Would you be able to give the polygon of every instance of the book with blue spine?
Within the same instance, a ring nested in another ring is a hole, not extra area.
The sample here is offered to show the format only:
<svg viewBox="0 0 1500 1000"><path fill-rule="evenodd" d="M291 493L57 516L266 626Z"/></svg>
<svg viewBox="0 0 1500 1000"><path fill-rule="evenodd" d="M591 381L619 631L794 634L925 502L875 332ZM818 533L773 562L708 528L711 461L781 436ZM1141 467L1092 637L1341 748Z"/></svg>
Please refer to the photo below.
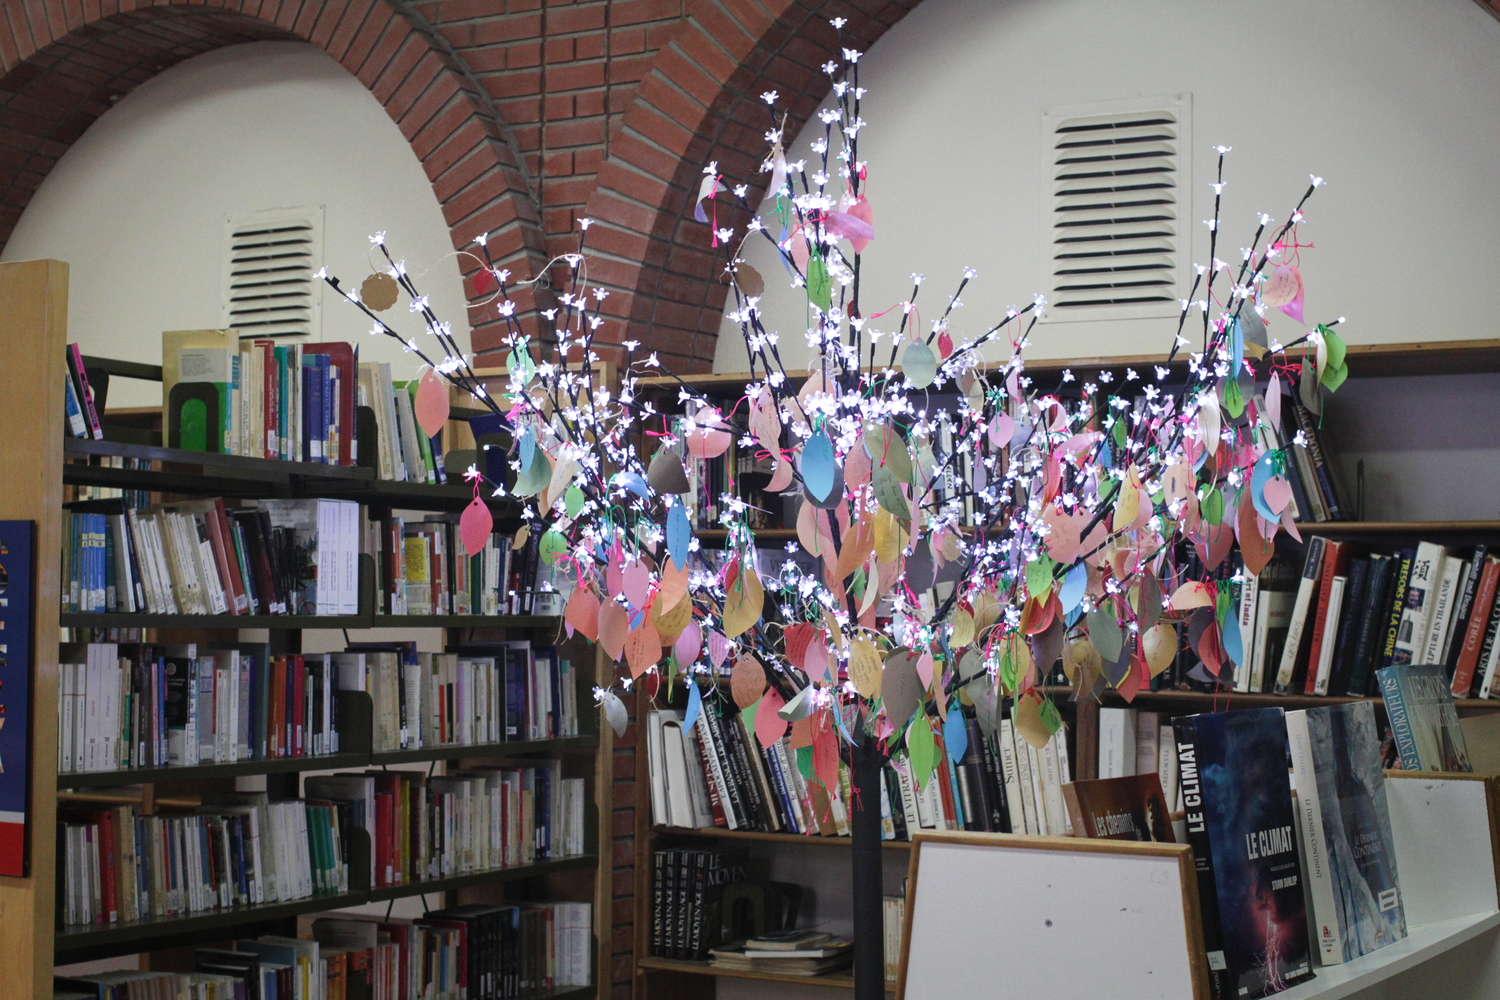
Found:
<svg viewBox="0 0 1500 1000"><path fill-rule="evenodd" d="M1377 676L1403 769L1454 772L1471 772L1472 767L1453 701L1449 678L1443 665L1395 665L1377 670Z"/></svg>
<svg viewBox="0 0 1500 1000"><path fill-rule="evenodd" d="M1290 778L1287 733L1281 708L1193 715L1193 745L1201 788L1203 819L1212 859L1227 996L1252 1000L1284 990L1314 976Z"/></svg>

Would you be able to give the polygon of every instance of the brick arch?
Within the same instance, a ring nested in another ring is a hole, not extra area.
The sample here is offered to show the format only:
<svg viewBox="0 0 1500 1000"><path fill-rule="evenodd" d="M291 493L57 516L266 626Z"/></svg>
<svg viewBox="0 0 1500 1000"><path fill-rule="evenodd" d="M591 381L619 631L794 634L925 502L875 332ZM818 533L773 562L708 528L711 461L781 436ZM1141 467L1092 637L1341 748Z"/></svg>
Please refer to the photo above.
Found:
<svg viewBox="0 0 1500 1000"><path fill-rule="evenodd" d="M427 174L457 248L488 230L492 252L518 272L536 273L544 260L538 200L521 154L483 87L476 81L452 46L414 11L382 0L330 0L326 3L283 3L279 0L229 0L215 7L172 0L135 8L131 0L0 0L0 157L0 248L7 241L27 204L53 165L112 103L155 74L190 57L230 44L264 40L301 40L317 45L359 79L376 97L410 143ZM498 326L492 311L488 326L476 310L474 345L478 351L498 345Z"/></svg>
<svg viewBox="0 0 1500 1000"><path fill-rule="evenodd" d="M659 352L666 367L681 373L710 370L727 288L718 278L720 256L710 250L707 228L693 220L691 208L704 164L716 160L723 176L752 183L751 204L760 198L767 175L759 174L767 116L759 94L774 89L783 96L777 107L790 111L787 133L792 138L830 90L830 80L819 67L835 53L836 37L829 18L847 17L844 44L864 51L921 0L763 0L763 4L689 0L682 22L655 57L611 139L611 155L602 166L585 213L600 224L589 232L596 276L619 291L605 302L625 323L626 335ZM741 228L746 220L738 215L726 223Z"/></svg>

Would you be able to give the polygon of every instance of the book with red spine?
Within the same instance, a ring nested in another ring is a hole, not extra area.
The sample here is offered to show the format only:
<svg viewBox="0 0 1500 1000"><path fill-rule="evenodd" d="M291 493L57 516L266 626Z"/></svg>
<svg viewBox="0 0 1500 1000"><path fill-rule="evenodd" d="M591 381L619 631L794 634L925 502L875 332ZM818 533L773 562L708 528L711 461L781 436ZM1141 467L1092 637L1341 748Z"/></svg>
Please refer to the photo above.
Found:
<svg viewBox="0 0 1500 1000"><path fill-rule="evenodd" d="M100 852L100 861L99 870L104 923L116 923L119 918L119 912L116 873L115 839L112 818L109 813L100 813L93 820L96 830L95 840Z"/></svg>
<svg viewBox="0 0 1500 1000"><path fill-rule="evenodd" d="M67 358L79 405L83 412L90 435L97 440L103 440L102 428L91 387L89 383L80 349L76 342L67 345Z"/></svg>
<svg viewBox="0 0 1500 1000"><path fill-rule="evenodd" d="M1491 555L1486 558L1468 621L1461 650L1456 664L1451 687L1454 697L1468 698L1473 685L1487 626L1500 584L1500 557Z"/></svg>
<svg viewBox="0 0 1500 1000"><path fill-rule="evenodd" d="M288 755L286 717L286 680L287 656L275 656L272 661L268 721L267 729L269 734L270 750L270 757L283 757Z"/></svg>
<svg viewBox="0 0 1500 1000"><path fill-rule="evenodd" d="M1315 695L1320 659L1334 578L1338 576L1347 577L1352 549L1350 542L1326 541L1322 563L1315 618L1304 688L1304 695Z"/></svg>

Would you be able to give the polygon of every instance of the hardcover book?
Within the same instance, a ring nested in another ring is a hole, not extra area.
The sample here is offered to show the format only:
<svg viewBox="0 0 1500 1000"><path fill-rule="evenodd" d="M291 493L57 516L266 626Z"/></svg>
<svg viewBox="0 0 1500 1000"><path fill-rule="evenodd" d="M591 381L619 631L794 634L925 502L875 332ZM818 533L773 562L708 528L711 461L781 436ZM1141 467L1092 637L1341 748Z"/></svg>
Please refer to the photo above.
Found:
<svg viewBox="0 0 1500 1000"><path fill-rule="evenodd" d="M1440 665L1404 665L1389 667L1376 671L1403 769L1458 772L1471 772L1472 768L1459 722L1445 669Z"/></svg>
<svg viewBox="0 0 1500 1000"><path fill-rule="evenodd" d="M1089 838L1175 843L1169 812L1159 775L1155 771L1123 777L1076 781L1063 785L1062 789L1075 834Z"/></svg>
<svg viewBox="0 0 1500 1000"><path fill-rule="evenodd" d="M1196 765L1201 786L1203 822L1211 854L1227 986L1226 996L1253 999L1282 991L1313 975L1289 770L1286 728L1281 708L1204 714L1191 717Z"/></svg>
<svg viewBox="0 0 1500 1000"><path fill-rule="evenodd" d="M1306 871L1313 908L1312 919L1324 964L1337 964L1366 954L1407 936L1380 756L1380 742L1373 705L1367 701L1290 712L1287 719L1303 836L1309 858Z"/></svg>

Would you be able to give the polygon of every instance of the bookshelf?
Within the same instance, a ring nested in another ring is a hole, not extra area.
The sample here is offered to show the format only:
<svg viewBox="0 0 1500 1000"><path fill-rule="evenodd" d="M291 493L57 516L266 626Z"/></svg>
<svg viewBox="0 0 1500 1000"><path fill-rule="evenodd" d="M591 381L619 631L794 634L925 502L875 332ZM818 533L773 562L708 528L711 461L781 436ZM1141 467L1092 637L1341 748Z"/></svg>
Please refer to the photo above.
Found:
<svg viewBox="0 0 1500 1000"><path fill-rule="evenodd" d="M295 934L299 916L420 896L427 910L460 903L558 899L592 904L594 986L558 989L548 998L574 1000L596 996L610 975L608 940L611 888L607 865L613 780L613 734L598 727L588 690L609 675L609 665L591 645L563 638L560 618L546 616L378 615L374 560L361 555L357 615L199 615L60 613L60 558L64 520L63 485L104 486L178 496L224 496L241 499L312 498L353 500L378 507L444 512L461 510L473 496L469 486L381 481L370 465L338 466L187 451L160 446L159 412L150 408L108 415L105 441L65 437L62 419L67 335L68 266L55 260L0 264L0 335L8 347L0 375L0 459L8 471L0 485L0 516L36 523L35 654L31 672L30 865L27 878L0 878L0 919L8 946L0 951L0 997L51 996L53 967L82 960L141 953L150 968L188 971L192 946L267 933ZM183 766L58 774L58 629L138 629L140 642L233 642L239 629L266 629L275 653L299 653L304 629L440 628L446 646L523 637L560 645L577 667L579 736L382 751L373 750L371 698L363 692L339 692L339 753ZM203 795L236 790L236 781L261 776L272 799L299 797L304 772L422 765L435 774L470 765L516 763L531 758L561 759L565 776L585 779L583 854L374 888L369 883L370 838L359 828L348 830L348 889L339 893L111 924L56 927L58 804L136 805L148 815L160 807L193 806ZM89 357L84 364L118 378L161 379L160 367ZM375 423L366 410L356 422L360 441L374 441ZM113 468L98 459L150 460L150 469ZM516 522L512 509L496 509L497 528Z"/></svg>
<svg viewBox="0 0 1500 1000"><path fill-rule="evenodd" d="M712 968L712 964L651 956L651 852L669 846L706 846L722 843L750 844L760 857L806 846L822 857L827 847L849 849L849 838L654 826L648 780L638 781L635 802L636 929L635 934L637 996L712 997L714 976L737 976L735 971ZM1178 690L1141 691L1130 703L1112 689L1099 700L1071 701L1070 687L1048 687L1043 690L1064 713L1074 778L1098 776L1099 707L1136 707L1169 716L1246 708L1277 707L1295 709L1345 702L1370 701L1383 719L1381 698L1198 692ZM1350 379L1411 379L1412 393L1433 392L1422 384L1423 378L1500 372L1500 339L1348 345ZM1386 520L1298 523L1302 536L1354 541L1379 548L1425 539L1458 546L1480 542L1500 543L1500 520L1480 519L1493 510L1477 508L1474 519ZM751 375L742 373L639 379L638 392L665 414L679 411L678 390L683 385L731 408ZM1107 370L1119 376L1131 368L1144 372L1161 363L1160 355L1029 360L1026 371L1045 391L1060 384L1062 373ZM819 879L822 893L847 892L847 860L838 855L828 859L834 873ZM798 537L790 527L768 527L753 531L757 546L778 547ZM1461 716L1500 712L1500 700L1458 699ZM786 978L809 986L848 987L853 981L847 975ZM693 532L705 549L723 547L728 532L715 526ZM887 841L882 844L886 858L911 850L910 842ZM650 700L641 695L635 707L636 726L643 726ZM1346 995L1374 980L1351 980L1348 989L1320 995ZM807 376L788 372L788 387L795 392ZM1413 937L1412 948L1421 951L1428 929ZM1187 373L1185 357L1171 366L1176 376ZM1450 946L1453 939L1445 933L1438 935ZM1396 950L1386 958L1398 964Z"/></svg>

